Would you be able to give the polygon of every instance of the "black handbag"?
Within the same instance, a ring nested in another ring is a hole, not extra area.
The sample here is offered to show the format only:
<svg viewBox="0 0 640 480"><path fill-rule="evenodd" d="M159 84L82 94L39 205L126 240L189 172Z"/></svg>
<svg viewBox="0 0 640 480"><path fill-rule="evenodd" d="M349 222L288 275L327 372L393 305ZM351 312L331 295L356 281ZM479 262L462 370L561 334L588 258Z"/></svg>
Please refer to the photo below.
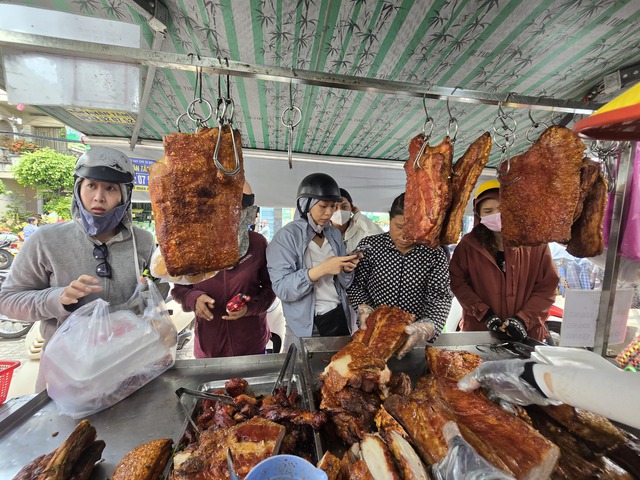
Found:
<svg viewBox="0 0 640 480"><path fill-rule="evenodd" d="M314 318L314 323L321 336L346 336L350 335L346 316L343 308L340 303L337 307L330 311L323 314L317 315Z"/></svg>

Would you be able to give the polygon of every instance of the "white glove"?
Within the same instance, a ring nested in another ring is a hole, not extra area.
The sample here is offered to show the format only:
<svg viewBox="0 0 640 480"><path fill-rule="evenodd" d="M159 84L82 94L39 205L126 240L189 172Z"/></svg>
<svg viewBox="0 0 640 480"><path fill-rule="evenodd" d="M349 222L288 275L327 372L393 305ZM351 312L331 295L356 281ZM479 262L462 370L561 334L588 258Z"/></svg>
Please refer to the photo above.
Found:
<svg viewBox="0 0 640 480"><path fill-rule="evenodd" d="M433 338L434 338L436 332L433 323L427 320L419 320L405 327L405 332L408 336L403 345L397 352L397 358L401 360L408 351L415 347L426 346L427 342Z"/></svg>
<svg viewBox="0 0 640 480"><path fill-rule="evenodd" d="M503 400L525 406L530 404L547 405L557 405L561 403L545 397L531 384L522 377L526 363L536 363L529 360L510 359L508 360L486 361L464 377L458 383L458 388L463 391L472 391L482 386L491 391Z"/></svg>
<svg viewBox="0 0 640 480"><path fill-rule="evenodd" d="M369 305L365 304L360 304L357 308L357 320L359 327L359 329L364 330L367 328L366 322L369 316L373 311L373 310Z"/></svg>

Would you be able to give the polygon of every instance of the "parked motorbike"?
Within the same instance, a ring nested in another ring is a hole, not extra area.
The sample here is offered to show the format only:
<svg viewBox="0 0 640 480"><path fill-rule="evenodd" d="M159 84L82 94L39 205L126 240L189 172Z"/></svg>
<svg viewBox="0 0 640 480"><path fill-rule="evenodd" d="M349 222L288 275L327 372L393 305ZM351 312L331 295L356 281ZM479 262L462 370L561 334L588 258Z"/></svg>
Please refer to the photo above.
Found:
<svg viewBox="0 0 640 480"><path fill-rule="evenodd" d="M20 239L17 235L4 233L6 234L0 234L0 270L5 270L9 268L13 262L14 258L17 254L19 250Z"/></svg>

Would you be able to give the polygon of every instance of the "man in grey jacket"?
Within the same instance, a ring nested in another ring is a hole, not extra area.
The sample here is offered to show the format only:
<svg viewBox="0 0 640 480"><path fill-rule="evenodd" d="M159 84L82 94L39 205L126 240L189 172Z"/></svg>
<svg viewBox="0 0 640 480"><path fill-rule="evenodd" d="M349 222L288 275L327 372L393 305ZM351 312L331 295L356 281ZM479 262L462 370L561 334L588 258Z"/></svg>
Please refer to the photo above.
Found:
<svg viewBox="0 0 640 480"><path fill-rule="evenodd" d="M41 334L46 344L60 324L77 308L97 298L102 298L115 307L126 303L135 291L141 272L148 267L155 246L152 234L132 225L131 202L134 175L131 160L124 154L114 149L94 147L80 157L74 171L75 183L72 204L72 221L44 226L38 229L23 246L0 290L0 311L9 317L28 322L41 321Z"/></svg>
<svg viewBox="0 0 640 480"><path fill-rule="evenodd" d="M340 231L330 224L330 219L336 208L336 202L342 201L337 183L328 175L316 172L303 179L298 189L297 206L294 221L286 225L276 233L267 249L267 263L274 291L281 300L287 325L283 350L293 343L297 343L300 337L349 335L353 327L350 310L346 295L346 289L353 281L353 271L357 265L360 255L345 256L345 249Z"/></svg>

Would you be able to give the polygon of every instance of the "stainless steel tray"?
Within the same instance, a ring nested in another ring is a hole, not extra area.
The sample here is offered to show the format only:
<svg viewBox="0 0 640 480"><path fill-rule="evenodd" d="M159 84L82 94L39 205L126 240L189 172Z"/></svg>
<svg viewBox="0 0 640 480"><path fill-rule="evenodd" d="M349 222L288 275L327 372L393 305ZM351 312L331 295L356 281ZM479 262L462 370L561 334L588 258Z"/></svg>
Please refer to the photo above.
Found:
<svg viewBox="0 0 640 480"><path fill-rule="evenodd" d="M125 454L142 443L161 438L171 438L176 442L185 422L185 415L174 392L179 387L197 388L204 383L238 377L277 376L286 354L270 354L214 359L181 360L176 362L175 366L127 398L110 408L89 417L89 421L95 426L99 438L107 442L103 455L103 461L97 465L92 476L92 480L103 480L110 478L115 468ZM0 460L0 479L11 479L24 466L40 455L51 452L61 444L73 430L79 421L59 414L55 405L43 391L0 419L0 452L11 452ZM301 375L300 354L293 373Z"/></svg>

